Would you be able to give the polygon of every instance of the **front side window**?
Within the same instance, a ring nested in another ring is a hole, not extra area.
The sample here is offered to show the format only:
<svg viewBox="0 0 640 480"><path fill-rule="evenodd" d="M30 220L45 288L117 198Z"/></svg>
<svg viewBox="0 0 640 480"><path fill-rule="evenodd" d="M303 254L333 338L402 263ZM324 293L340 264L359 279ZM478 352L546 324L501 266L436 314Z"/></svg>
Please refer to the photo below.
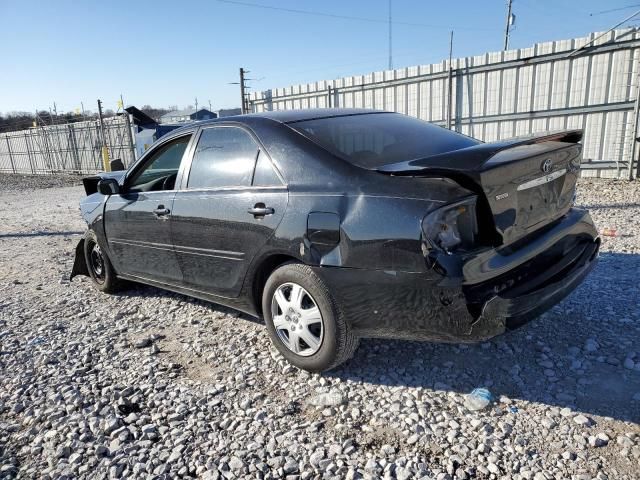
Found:
<svg viewBox="0 0 640 480"><path fill-rule="evenodd" d="M145 164L127 183L129 191L135 192L165 190L170 190L174 189L176 177L185 151L192 135L186 135L161 146L154 152L150 153L150 157Z"/></svg>
<svg viewBox="0 0 640 480"><path fill-rule="evenodd" d="M252 176L259 149L257 144L248 132L240 128L234 127L214 127L203 130L197 145L192 162L187 188L191 189L200 188L212 188L246 186L251 185Z"/></svg>

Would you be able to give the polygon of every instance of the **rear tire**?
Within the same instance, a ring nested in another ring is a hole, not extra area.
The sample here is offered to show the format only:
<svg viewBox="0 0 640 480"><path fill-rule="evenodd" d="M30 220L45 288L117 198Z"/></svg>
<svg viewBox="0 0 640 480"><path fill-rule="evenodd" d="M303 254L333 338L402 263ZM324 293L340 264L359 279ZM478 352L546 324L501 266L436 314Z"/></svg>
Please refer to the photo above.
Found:
<svg viewBox="0 0 640 480"><path fill-rule="evenodd" d="M288 263L276 269L267 280L262 297L262 307L266 325L273 344L290 363L299 368L312 372L319 372L331 369L351 358L358 346L358 338L353 334L326 285L322 280L309 266L295 263Z"/></svg>
<svg viewBox="0 0 640 480"><path fill-rule="evenodd" d="M97 237L94 231L88 230L85 235L84 246L84 253L87 269L95 287L99 290L106 293L114 293L121 289L124 284L117 277L114 269L108 257L98 244Z"/></svg>

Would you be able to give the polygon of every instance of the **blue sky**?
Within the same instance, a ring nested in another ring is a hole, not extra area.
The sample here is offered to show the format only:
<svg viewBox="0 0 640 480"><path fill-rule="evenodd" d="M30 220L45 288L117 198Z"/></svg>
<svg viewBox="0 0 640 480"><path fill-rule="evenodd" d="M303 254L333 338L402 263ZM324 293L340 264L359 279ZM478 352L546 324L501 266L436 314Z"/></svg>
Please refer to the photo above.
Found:
<svg viewBox="0 0 640 480"><path fill-rule="evenodd" d="M227 84L237 80L239 66L251 69L252 87L259 90L386 69L388 59L387 0L243 0L239 2L288 9L305 10L339 16L362 17L380 22L303 14L268 8L259 8L216 0L144 1L0 0L0 112L46 110L56 102L59 112L75 110L83 102L86 109L95 109L96 99L102 98L106 108L114 109L121 93L126 104L164 106L193 104L196 96L200 105L207 106L210 99L214 109L239 106L238 86ZM474 55L502 49L506 9L505 0L393 0L393 39L394 67L438 62L448 56L448 31L454 29L454 57ZM513 48L529 46L536 42L581 36L593 31L606 30L635 10L626 9L595 15L590 14L629 6L640 2L608 0L514 0L513 8L518 20L510 41Z"/></svg>

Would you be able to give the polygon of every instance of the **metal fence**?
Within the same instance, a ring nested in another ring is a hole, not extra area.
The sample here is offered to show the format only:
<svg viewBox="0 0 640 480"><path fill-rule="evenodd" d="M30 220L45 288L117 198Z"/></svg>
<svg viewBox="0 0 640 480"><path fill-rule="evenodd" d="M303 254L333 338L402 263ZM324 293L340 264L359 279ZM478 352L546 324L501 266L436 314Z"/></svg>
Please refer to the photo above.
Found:
<svg viewBox="0 0 640 480"><path fill-rule="evenodd" d="M580 128L585 130L583 176L627 177L636 170L635 140L634 129L637 122L638 68L640 60L640 32L634 28L610 32L600 38L595 32L587 37L536 44L530 48L491 53L428 65L416 66L274 89L251 94L249 102L252 111L329 107L361 107L400 112L442 125L485 141L491 141L549 130Z"/></svg>
<svg viewBox="0 0 640 480"><path fill-rule="evenodd" d="M101 152L102 142L99 120L37 127L24 130L0 134L0 172L34 174L64 172L91 173L104 170ZM135 150L128 120L122 116L104 119L105 135L110 159L120 158L126 166L135 159Z"/></svg>

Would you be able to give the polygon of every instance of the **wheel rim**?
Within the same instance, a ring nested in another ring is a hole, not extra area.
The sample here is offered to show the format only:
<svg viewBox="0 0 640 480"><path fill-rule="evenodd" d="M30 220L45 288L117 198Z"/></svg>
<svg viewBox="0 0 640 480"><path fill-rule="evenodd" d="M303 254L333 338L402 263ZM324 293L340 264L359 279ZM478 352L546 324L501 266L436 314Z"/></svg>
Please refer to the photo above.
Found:
<svg viewBox="0 0 640 480"><path fill-rule="evenodd" d="M324 328L322 316L315 300L303 287L292 282L280 285L274 292L271 303L271 311L274 328L279 339L290 351L300 356L311 356L319 350L323 340Z"/></svg>
<svg viewBox="0 0 640 480"><path fill-rule="evenodd" d="M105 269L104 258L100 247L96 242L89 246L91 247L90 254L90 267L94 277L99 283L103 283L105 279Z"/></svg>

